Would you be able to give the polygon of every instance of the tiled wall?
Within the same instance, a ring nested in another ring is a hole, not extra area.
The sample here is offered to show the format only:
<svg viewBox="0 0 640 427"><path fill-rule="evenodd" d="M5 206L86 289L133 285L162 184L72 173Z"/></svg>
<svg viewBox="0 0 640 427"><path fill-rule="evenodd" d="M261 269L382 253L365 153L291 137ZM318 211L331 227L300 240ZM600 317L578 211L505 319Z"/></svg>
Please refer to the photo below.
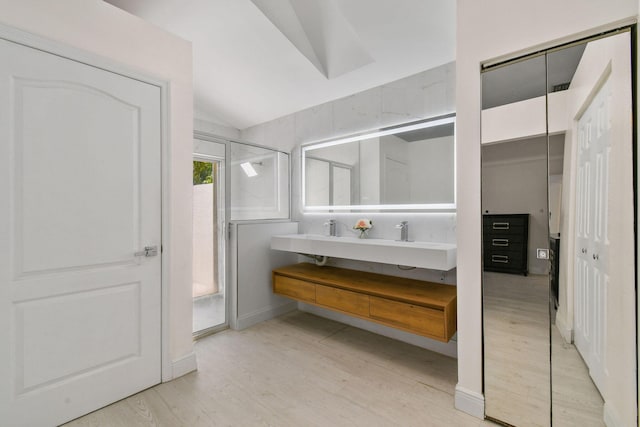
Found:
<svg viewBox="0 0 640 427"><path fill-rule="evenodd" d="M285 151L292 151L301 144L318 140L334 138L350 134L443 114L455 111L455 62L447 64L350 96L309 108L281 118L242 130L241 139L273 147Z"/></svg>
<svg viewBox="0 0 640 427"><path fill-rule="evenodd" d="M241 131L241 139L292 153L292 218L300 222L300 233L326 234L328 230L323 225L330 217L339 221L341 235L350 235L352 226L358 218L366 217L373 220L374 226L370 233L371 238L397 239L400 233L395 227L400 221L408 220L410 225L410 240L455 243L456 213L419 213L315 214L303 213L301 201L300 146L305 143L334 138L407 122L455 112L455 63L452 62L354 95L323 104ZM447 283L455 284L455 271L445 273L420 269L412 270L400 270L396 266L331 259L330 264L400 276L406 276Z"/></svg>

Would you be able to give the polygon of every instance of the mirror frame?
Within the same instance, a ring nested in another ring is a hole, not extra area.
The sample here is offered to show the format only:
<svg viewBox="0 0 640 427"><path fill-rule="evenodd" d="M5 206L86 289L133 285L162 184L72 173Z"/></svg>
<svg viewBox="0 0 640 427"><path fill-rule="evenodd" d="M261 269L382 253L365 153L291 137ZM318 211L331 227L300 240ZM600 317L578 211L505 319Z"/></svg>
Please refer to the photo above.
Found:
<svg viewBox="0 0 640 427"><path fill-rule="evenodd" d="M366 211L402 211L455 212L457 204L456 172L457 162L455 153L456 141L456 113L442 115L371 131L333 139L316 141L302 144L301 149L301 203L304 212L324 212L347 211L353 212ZM306 176L305 161L307 151L369 139L414 130L443 125L453 123L454 127L453 143L454 147L453 170L454 190L452 203L397 204L363 205L328 205L306 206Z"/></svg>

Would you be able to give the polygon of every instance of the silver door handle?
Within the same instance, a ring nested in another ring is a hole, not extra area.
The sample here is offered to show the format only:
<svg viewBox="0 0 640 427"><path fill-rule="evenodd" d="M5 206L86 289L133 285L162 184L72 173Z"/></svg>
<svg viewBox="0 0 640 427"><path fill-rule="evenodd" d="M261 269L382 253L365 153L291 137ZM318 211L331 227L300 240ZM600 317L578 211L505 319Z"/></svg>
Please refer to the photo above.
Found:
<svg viewBox="0 0 640 427"><path fill-rule="evenodd" d="M492 246L508 247L509 245L509 239L492 239Z"/></svg>
<svg viewBox="0 0 640 427"><path fill-rule="evenodd" d="M157 246L145 246L143 251L136 252L135 251L134 256L139 257L139 256L150 257L157 256L158 254L158 250Z"/></svg>

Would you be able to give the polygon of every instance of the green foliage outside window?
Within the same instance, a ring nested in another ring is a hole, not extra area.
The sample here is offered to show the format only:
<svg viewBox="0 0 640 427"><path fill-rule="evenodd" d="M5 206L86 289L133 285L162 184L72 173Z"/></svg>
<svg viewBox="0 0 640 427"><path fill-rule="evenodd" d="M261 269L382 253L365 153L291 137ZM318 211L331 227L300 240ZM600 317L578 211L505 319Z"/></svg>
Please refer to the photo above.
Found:
<svg viewBox="0 0 640 427"><path fill-rule="evenodd" d="M213 183L213 164L209 162L193 161L193 185L208 184Z"/></svg>

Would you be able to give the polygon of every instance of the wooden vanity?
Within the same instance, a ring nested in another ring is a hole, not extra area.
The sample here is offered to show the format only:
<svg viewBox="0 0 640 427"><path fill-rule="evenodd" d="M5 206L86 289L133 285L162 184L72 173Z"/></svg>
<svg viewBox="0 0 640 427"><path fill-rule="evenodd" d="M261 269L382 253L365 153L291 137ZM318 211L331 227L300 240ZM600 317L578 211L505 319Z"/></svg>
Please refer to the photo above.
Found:
<svg viewBox="0 0 640 427"><path fill-rule="evenodd" d="M300 263L273 270L273 289L274 293L329 309L444 342L448 342L456 331L456 287L442 284L372 273L327 266L321 267L308 263Z"/></svg>

